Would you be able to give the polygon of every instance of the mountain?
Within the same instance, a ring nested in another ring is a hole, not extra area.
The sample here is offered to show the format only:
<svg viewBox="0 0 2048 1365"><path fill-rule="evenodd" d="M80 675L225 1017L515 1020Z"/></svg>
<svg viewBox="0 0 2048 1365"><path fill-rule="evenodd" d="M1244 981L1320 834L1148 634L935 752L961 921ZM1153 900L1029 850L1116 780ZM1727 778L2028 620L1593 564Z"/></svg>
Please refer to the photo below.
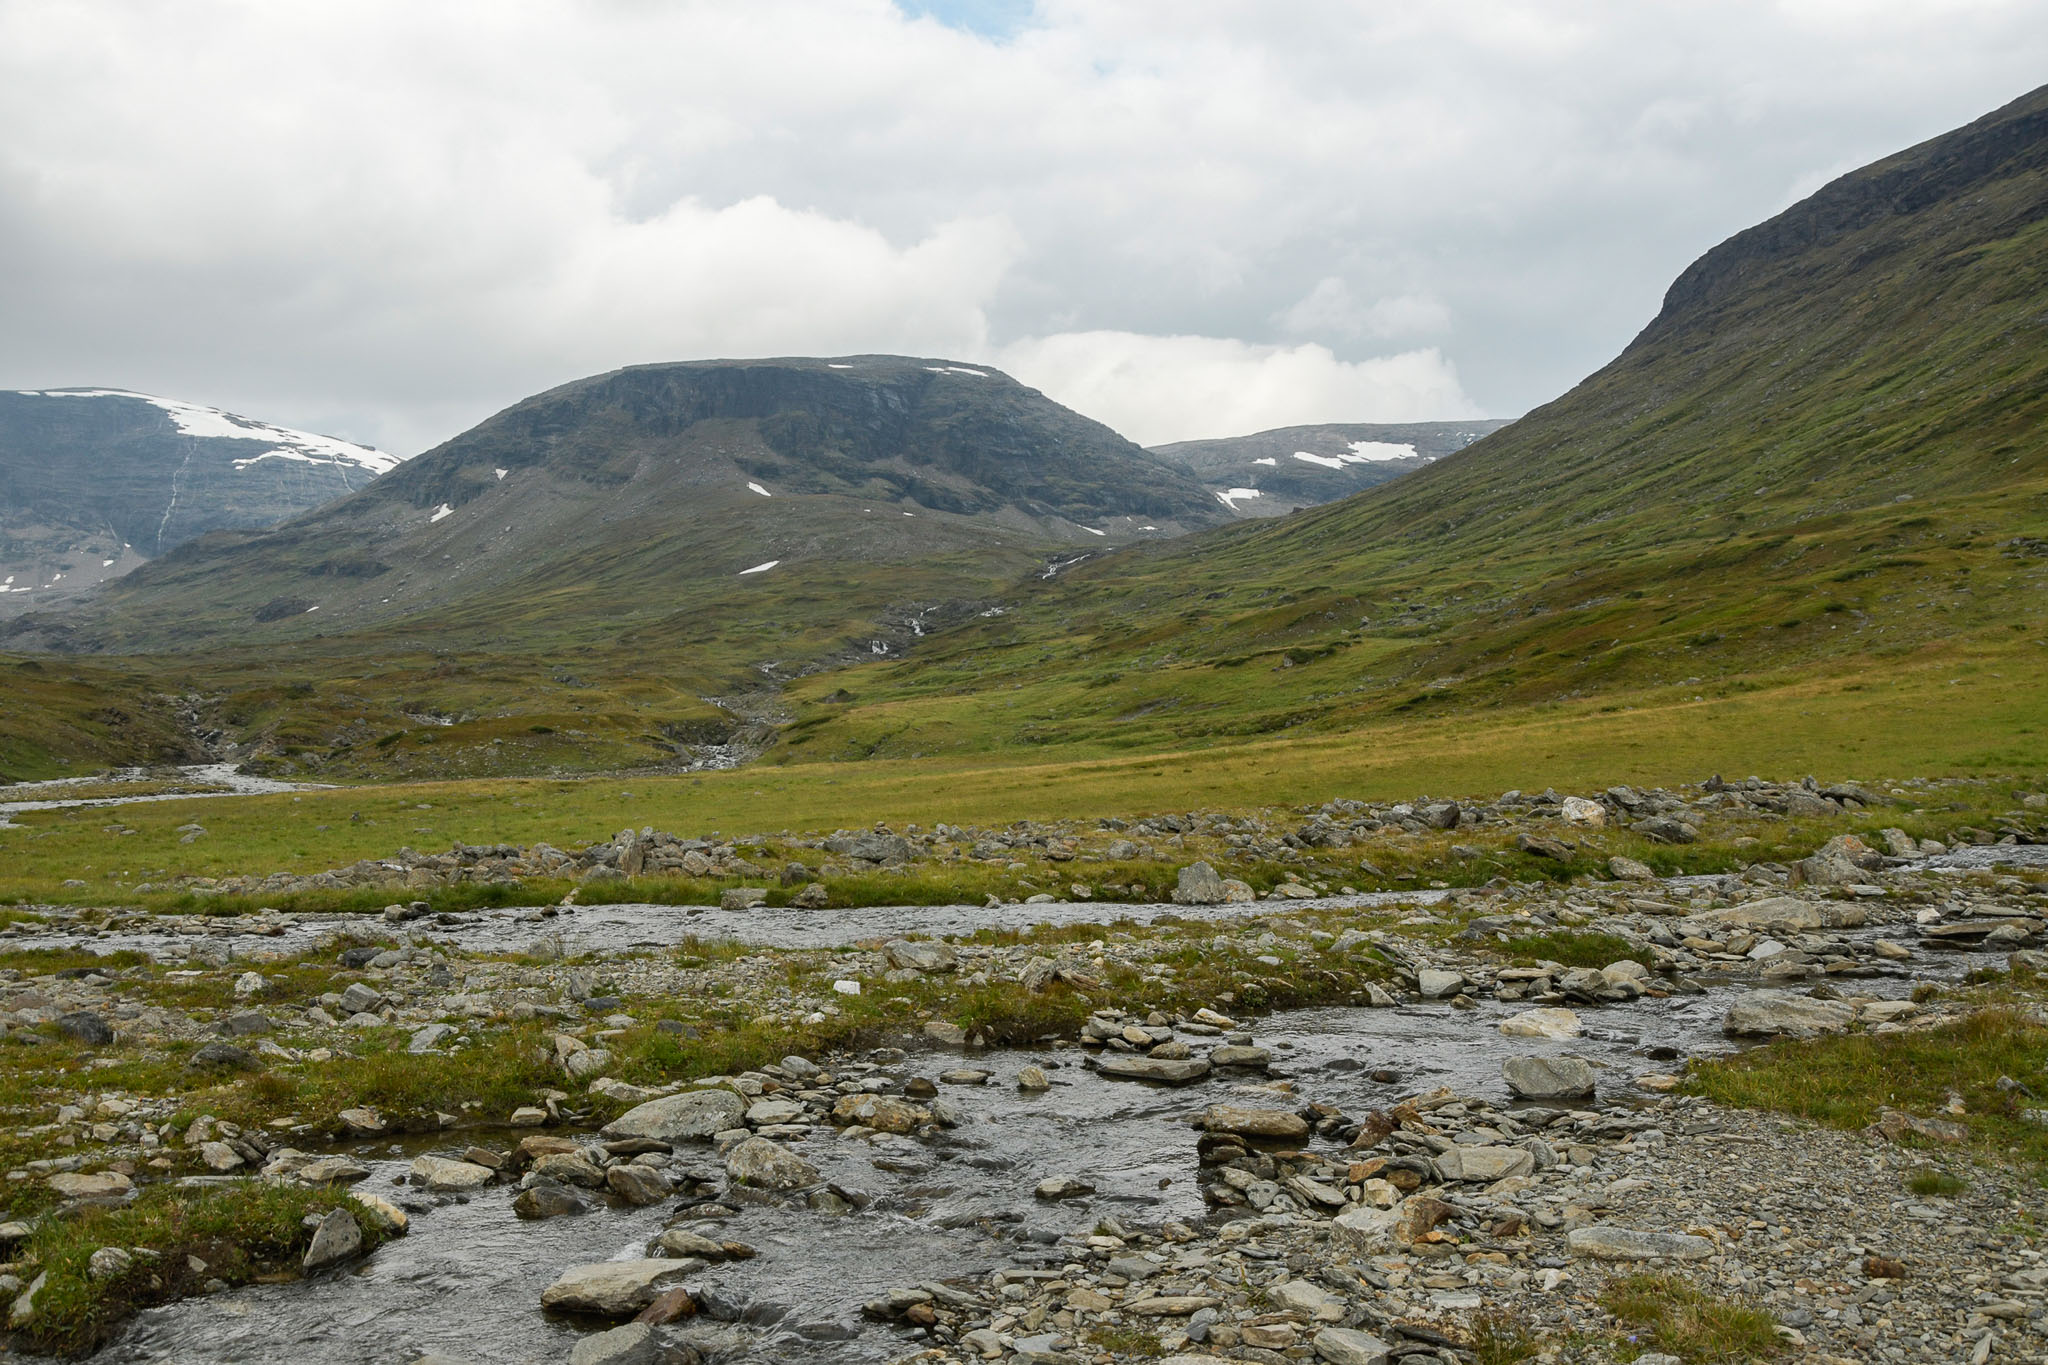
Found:
<svg viewBox="0 0 2048 1365"><path fill-rule="evenodd" d="M1230 517L1195 477L994 370L944 360L854 356L642 365L580 380L524 400L349 495L272 529L203 535L105 588L69 613L23 616L0 630L0 649L159 653L178 693L218 698L208 720L254 756L337 773L505 771L665 762L759 730L763 684L840 663L891 657L943 626L976 616L1017 580L1067 573L1108 549L1223 523Z"/></svg>
<svg viewBox="0 0 2048 1365"><path fill-rule="evenodd" d="M361 445L281 427L187 402L119 390L75 388L0 392L0 617L58 606L210 530L269 526L362 487L400 463L400 458Z"/></svg>
<svg viewBox="0 0 2048 1365"><path fill-rule="evenodd" d="M1220 737L1330 728L1423 713L1530 715L1519 708L1602 695L1731 696L1763 679L1835 679L1844 689L1871 687L1891 670L1954 661L1954 680L1981 669L2038 693L2048 670L2048 286L2048 87L1964 127L1851 173L1709 252L1677 277L1657 315L1614 361L1557 400L1411 475L1336 503L1107 558L1016 594L1004 615L928 643L915 659L864 675L853 706L804 688L801 753L820 757L1059 745L1142 748Z"/></svg>
<svg viewBox="0 0 2048 1365"><path fill-rule="evenodd" d="M1152 448L1152 454L1192 470L1222 503L1239 517L1269 517L1336 500L1420 469L1507 424L1502 420L1480 419L1463 422L1383 424L1332 424L1281 428L1239 437L1181 442Z"/></svg>

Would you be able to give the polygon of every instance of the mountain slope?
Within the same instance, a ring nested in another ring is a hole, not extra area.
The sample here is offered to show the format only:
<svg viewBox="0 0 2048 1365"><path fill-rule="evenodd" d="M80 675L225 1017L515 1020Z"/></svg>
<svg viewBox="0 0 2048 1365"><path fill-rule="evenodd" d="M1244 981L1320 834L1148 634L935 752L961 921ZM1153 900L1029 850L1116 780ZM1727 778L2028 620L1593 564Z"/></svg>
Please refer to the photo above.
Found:
<svg viewBox="0 0 2048 1365"><path fill-rule="evenodd" d="M269 526L359 488L401 463L398 457L337 439L301 432L178 400L108 389L0 391L0 616L60 606L101 581L115 578L209 530Z"/></svg>
<svg viewBox="0 0 2048 1365"><path fill-rule="evenodd" d="M1480 419L1463 422L1383 424L1331 424L1282 428L1231 438L1182 442L1153 448L1151 453L1192 470L1221 502L1240 517L1274 516L1332 501L1411 473L1506 425L1502 420Z"/></svg>
<svg viewBox="0 0 2048 1365"><path fill-rule="evenodd" d="M2019 651L2017 686L2041 687L2048 578L2048 116L2046 88L1956 131L1853 173L1703 256L1674 283L1660 313L1616 360L1557 401L1417 473L1339 503L1104 560L1019 597L1005 617L933 643L913 662L869 674L854 707L815 706L799 721L803 752L822 755L1050 744L1149 746L1217 736L1339 726L1370 715L1495 707L1662 686L1688 694L1742 687L1771 672L1843 675L1940 650Z"/></svg>

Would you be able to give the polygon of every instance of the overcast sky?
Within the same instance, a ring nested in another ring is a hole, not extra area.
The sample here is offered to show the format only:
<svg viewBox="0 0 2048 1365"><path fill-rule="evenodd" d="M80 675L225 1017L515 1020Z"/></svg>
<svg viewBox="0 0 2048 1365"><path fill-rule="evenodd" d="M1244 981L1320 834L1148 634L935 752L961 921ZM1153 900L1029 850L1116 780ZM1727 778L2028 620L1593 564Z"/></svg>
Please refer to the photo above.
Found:
<svg viewBox="0 0 2048 1365"><path fill-rule="evenodd" d="M245 0L0 0L0 387L118 384L416 453L528 393L622 364L715 356L906 352L992 363L1147 444L1313 421L1511 416L1555 396L1614 355L1654 313L1666 285L1698 253L1853 167L1962 123L2027 91L2048 73L2048 7L2039 0L1469 0L472 0Z"/></svg>

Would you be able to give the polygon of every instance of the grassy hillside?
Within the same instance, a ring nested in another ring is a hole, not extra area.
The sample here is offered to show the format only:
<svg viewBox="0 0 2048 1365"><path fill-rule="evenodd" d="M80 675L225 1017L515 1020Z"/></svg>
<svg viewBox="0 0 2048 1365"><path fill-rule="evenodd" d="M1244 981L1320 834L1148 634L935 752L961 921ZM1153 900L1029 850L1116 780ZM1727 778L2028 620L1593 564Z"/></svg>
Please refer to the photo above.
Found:
<svg viewBox="0 0 2048 1365"><path fill-rule="evenodd" d="M1772 676L1868 680L1880 673L1982 657L2003 661L2008 686L2039 710L2048 700L2048 228L2048 91L2038 91L1972 125L1854 173L1704 256L1674 284L1660 314L1617 360L1556 402L1408 478L1330 506L1121 554L1017 591L1006 614L936 640L909 661L807 686L781 761L1070 745L1101 752L1332 730L1438 714L1497 724L1506 709L1600 697L1619 707L1662 695L1733 696Z"/></svg>

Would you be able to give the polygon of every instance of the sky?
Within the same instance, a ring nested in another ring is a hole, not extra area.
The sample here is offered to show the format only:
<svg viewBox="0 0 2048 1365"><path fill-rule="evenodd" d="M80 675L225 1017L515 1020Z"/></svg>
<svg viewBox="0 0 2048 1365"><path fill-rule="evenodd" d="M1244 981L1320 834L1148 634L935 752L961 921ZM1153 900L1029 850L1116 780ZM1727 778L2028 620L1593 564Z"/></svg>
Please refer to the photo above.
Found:
<svg viewBox="0 0 2048 1365"><path fill-rule="evenodd" d="M2028 91L2048 72L2048 9L2041 0L1173 0L90 0L0 0L0 387L117 386L191 400L412 455L532 392L626 364L726 356L910 353L996 366L1146 445L1312 422L1510 417L1555 397L1611 358L1654 315L1668 283L1699 253L1850 169L1966 122Z"/></svg>

